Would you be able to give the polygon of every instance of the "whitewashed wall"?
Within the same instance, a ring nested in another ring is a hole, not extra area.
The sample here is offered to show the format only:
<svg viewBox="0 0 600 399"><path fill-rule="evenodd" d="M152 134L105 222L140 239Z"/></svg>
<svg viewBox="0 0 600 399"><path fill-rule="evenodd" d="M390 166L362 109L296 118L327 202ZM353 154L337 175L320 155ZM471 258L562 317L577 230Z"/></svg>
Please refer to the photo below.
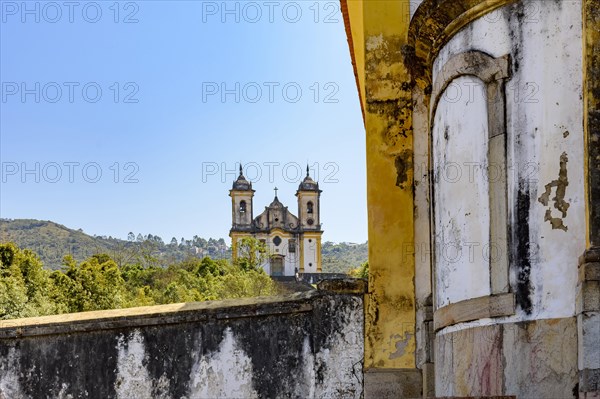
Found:
<svg viewBox="0 0 600 399"><path fill-rule="evenodd" d="M504 7L475 21L454 36L442 50L434 63L434 81L444 64L454 55L471 50L482 51L494 57L511 54L513 69L507 89L508 193L509 223L513 234L511 252L511 287L517 294L518 305L517 314L502 321L529 319L569 317L574 315L578 256L583 252L585 241L583 163L581 34L582 28L580 1L526 1ZM470 211L477 209L482 217L480 222L465 219L466 230L463 237L476 237L485 227L485 205L476 197L482 195L481 189L463 187L465 195L460 193L459 184L450 188L442 186L442 193L454 197L445 209L443 203L435 226L449 222L448 211L458 213L461 204ZM441 102L438 114L441 122L482 131L483 113L481 102L469 102L469 88L464 80L461 100L451 104L445 100ZM443 266L437 276L436 298L444 303L465 297L465 282L473 294L478 293L477 282L487 286L485 271L474 275L474 267L459 267L449 281L444 281ZM483 159L484 146L477 146L474 136L457 135L446 156L457 155L461 151L471 151L473 159ZM444 134L435 127L434 139ZM565 189L563 200L560 194L560 188ZM564 217L557 207L567 212Z"/></svg>
<svg viewBox="0 0 600 399"><path fill-rule="evenodd" d="M304 238L303 241L304 263L304 273L317 273L318 250L317 241L315 238Z"/></svg>
<svg viewBox="0 0 600 399"><path fill-rule="evenodd" d="M483 82L470 76L464 76L454 80L442 94L434 117L432 136L433 145L435 222L435 250L437 299L436 306L440 307L463 300L489 295L490 291L489 281L490 277L488 255L490 247L489 232L490 224L489 187L487 175L488 126L487 119L487 109ZM472 86L472 95L468 97L463 96L461 90Z"/></svg>

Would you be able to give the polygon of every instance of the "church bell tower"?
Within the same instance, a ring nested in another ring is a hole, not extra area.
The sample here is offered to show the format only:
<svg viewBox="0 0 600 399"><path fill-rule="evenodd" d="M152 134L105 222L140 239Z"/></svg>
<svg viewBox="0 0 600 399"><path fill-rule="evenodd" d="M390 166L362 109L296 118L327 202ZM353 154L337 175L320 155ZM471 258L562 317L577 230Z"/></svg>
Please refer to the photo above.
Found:
<svg viewBox="0 0 600 399"><path fill-rule="evenodd" d="M321 239L322 233L320 219L320 197L321 191L318 184L310 176L308 165L306 176L299 186L296 194L298 202L298 215L301 239L300 240L300 273L318 273L322 271L321 247Z"/></svg>
<svg viewBox="0 0 600 399"><path fill-rule="evenodd" d="M236 181L234 182L229 194L232 199L232 224L231 233L236 232L248 232L251 230L253 217L253 205L252 203L255 190L252 189L252 185L243 175L242 167L240 164L240 174Z"/></svg>

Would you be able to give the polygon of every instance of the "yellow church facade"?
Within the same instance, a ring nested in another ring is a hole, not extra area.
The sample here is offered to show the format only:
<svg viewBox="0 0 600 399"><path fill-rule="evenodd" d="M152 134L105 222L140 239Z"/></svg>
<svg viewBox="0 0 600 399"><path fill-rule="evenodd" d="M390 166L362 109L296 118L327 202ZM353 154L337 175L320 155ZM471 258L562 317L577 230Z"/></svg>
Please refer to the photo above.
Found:
<svg viewBox="0 0 600 399"><path fill-rule="evenodd" d="M257 239L265 245L267 250L267 259L261 266L267 274L275 277L290 276L307 273L322 273L321 238L323 233L320 220L320 197L321 191L318 184L310 177L308 169L306 177L300 184L296 193L298 208L298 216L294 215L290 210L279 201L276 191L273 201L258 216L254 217L253 204L254 191L251 184L243 175L242 167L240 165L240 173L230 192L232 211L232 227L230 231L230 236L232 240L232 251L234 260L238 255L239 242L245 237L252 237Z"/></svg>

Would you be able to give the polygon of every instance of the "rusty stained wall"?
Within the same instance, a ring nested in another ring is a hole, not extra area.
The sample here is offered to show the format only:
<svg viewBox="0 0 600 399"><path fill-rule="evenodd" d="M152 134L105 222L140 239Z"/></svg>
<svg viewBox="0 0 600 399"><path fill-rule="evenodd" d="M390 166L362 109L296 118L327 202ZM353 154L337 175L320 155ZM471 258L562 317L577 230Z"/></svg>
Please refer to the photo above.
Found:
<svg viewBox="0 0 600 399"><path fill-rule="evenodd" d="M333 397L358 398L362 395L363 325L362 295L317 294L313 292L285 300L239 307L229 301L227 306L219 308L216 302L208 309L157 316L150 325L143 325L144 315L113 321L122 325L117 329L106 329L112 324L101 319L87 321L84 327L74 322L63 323L52 332L52 328L44 330L44 334L27 337L9 337L17 333L31 334L37 328L24 326L19 329L0 329L0 382L0 398L12 399L37 398L231 398L296 397L309 398Z"/></svg>

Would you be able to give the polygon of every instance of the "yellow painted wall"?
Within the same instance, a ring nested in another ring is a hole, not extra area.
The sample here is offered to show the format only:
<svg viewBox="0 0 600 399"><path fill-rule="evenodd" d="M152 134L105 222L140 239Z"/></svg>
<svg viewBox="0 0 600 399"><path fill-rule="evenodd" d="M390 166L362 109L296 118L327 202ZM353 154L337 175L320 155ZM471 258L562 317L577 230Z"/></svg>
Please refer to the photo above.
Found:
<svg viewBox="0 0 600 399"><path fill-rule="evenodd" d="M413 204L413 136L410 104L412 99L409 74L402 61L402 46L406 44L409 21L408 2L370 0L360 1L346 0L353 43L354 60L363 101L363 109L365 116L367 163L367 179L369 242L369 292L367 296L365 358L365 368L415 368L415 342L414 334L415 318Z"/></svg>
<svg viewBox="0 0 600 399"><path fill-rule="evenodd" d="M363 13L363 0L347 0L346 2L350 23L351 34L354 46L353 48L355 65L358 76L360 97L362 104L363 110L365 106L364 99L365 99L364 72L364 36Z"/></svg>

